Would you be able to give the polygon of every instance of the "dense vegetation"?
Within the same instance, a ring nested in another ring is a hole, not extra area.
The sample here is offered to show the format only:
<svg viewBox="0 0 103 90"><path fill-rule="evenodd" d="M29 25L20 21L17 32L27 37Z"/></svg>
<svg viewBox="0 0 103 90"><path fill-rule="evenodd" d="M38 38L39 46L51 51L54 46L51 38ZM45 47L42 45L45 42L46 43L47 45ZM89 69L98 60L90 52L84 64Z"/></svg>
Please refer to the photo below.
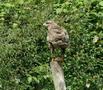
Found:
<svg viewBox="0 0 103 90"><path fill-rule="evenodd" d="M70 36L70 43L69 47L66 51L65 58L63 65L64 70L67 89L68 90L102 90L103 88L103 1L101 0L0 0L0 90L54 90L53 82L52 81L51 74L49 66L50 58L50 52L47 45L46 38L46 28L44 28L42 24L47 20L52 19L58 23L66 28Z"/></svg>

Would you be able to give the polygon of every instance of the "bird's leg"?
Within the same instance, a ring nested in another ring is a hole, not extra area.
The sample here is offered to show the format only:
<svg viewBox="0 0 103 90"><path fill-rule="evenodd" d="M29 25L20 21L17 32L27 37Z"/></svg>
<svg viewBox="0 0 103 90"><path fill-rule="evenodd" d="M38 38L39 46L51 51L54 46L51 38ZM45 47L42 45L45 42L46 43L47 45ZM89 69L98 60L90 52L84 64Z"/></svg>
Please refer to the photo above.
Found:
<svg viewBox="0 0 103 90"><path fill-rule="evenodd" d="M56 60L55 59L54 54L53 55L54 51L54 48L52 44L53 43L49 43L49 48L50 48L52 61Z"/></svg>
<svg viewBox="0 0 103 90"><path fill-rule="evenodd" d="M65 48L61 48L61 52L62 56L61 54L62 59L62 63L64 60Z"/></svg>
<svg viewBox="0 0 103 90"><path fill-rule="evenodd" d="M49 49L51 50L51 53L52 61L55 61L54 50L55 52L54 48Z"/></svg>
<svg viewBox="0 0 103 90"><path fill-rule="evenodd" d="M52 59L53 58L53 54L54 50L53 48L50 48L51 54Z"/></svg>

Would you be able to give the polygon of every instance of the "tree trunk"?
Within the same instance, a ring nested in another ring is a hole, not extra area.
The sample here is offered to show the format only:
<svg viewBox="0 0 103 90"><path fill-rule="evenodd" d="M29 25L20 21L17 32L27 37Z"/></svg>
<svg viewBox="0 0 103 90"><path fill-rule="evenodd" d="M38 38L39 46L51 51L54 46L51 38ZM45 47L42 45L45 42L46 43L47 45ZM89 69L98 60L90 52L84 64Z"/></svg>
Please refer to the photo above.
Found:
<svg viewBox="0 0 103 90"><path fill-rule="evenodd" d="M56 58L54 59L56 60L52 60L50 64L52 75L55 88L55 90L66 90L66 87L64 79L64 75L62 67L61 62L60 62L62 58L58 57Z"/></svg>

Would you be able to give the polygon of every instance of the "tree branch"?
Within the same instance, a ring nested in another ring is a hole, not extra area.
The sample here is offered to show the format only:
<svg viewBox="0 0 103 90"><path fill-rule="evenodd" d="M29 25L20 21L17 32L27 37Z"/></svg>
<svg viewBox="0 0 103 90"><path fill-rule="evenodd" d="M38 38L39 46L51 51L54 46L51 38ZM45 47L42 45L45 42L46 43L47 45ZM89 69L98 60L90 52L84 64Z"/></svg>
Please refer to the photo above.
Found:
<svg viewBox="0 0 103 90"><path fill-rule="evenodd" d="M66 90L66 87L64 79L64 75L61 63L60 61L62 61L62 58L58 57L56 58L54 59L56 60L52 60L50 64L52 75L54 83L55 89L56 90Z"/></svg>

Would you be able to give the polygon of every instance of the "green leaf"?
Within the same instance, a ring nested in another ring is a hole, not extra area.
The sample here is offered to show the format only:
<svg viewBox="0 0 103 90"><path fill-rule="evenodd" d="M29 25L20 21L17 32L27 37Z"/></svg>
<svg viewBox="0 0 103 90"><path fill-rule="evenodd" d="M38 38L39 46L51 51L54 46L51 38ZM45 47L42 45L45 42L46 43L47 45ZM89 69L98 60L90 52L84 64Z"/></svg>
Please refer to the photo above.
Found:
<svg viewBox="0 0 103 90"><path fill-rule="evenodd" d="M28 78L28 82L31 83L32 81L32 77L30 75Z"/></svg>
<svg viewBox="0 0 103 90"><path fill-rule="evenodd" d="M63 11L62 10L61 8L57 8L56 11L57 14L59 14Z"/></svg>
<svg viewBox="0 0 103 90"><path fill-rule="evenodd" d="M102 1L98 4L101 6L103 6L103 1Z"/></svg>
<svg viewBox="0 0 103 90"><path fill-rule="evenodd" d="M35 77L33 77L33 80L37 83L41 82L38 80L40 79L38 79Z"/></svg>
<svg viewBox="0 0 103 90"><path fill-rule="evenodd" d="M44 3L45 1L46 0L42 0L40 1Z"/></svg>
<svg viewBox="0 0 103 90"><path fill-rule="evenodd" d="M24 0L18 0L17 3L22 4L24 3Z"/></svg>
<svg viewBox="0 0 103 90"><path fill-rule="evenodd" d="M6 3L5 5L4 3L4 6L9 7L14 7L14 5L10 3Z"/></svg>
<svg viewBox="0 0 103 90"><path fill-rule="evenodd" d="M67 9L63 9L63 10L64 13L68 13L68 10Z"/></svg>
<svg viewBox="0 0 103 90"><path fill-rule="evenodd" d="M93 43L96 43L99 39L99 37L98 36L94 36L93 41Z"/></svg>

